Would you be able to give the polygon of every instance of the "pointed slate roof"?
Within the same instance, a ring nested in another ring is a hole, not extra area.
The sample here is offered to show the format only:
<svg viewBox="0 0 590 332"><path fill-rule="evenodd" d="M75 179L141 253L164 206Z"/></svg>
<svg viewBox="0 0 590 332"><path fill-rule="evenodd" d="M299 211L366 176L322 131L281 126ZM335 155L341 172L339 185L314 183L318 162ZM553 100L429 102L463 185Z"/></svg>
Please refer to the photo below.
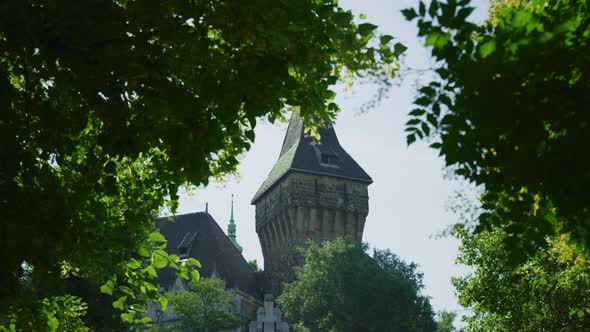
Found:
<svg viewBox="0 0 590 332"><path fill-rule="evenodd" d="M224 280L229 288L237 288L255 297L259 295L257 284L257 278L251 267L223 231L211 215L206 212L194 213L161 218L157 219L157 225L162 235L168 240L166 250L169 254L184 255L199 260L202 266L199 271L203 277L210 277L214 272ZM157 280L162 287L170 288L176 280L176 273L171 267L158 270Z"/></svg>
<svg viewBox="0 0 590 332"><path fill-rule="evenodd" d="M372 179L345 150L341 147L333 127L321 128L317 129L321 137L319 144L313 142L313 138L305 135L305 128L298 111L293 111L278 160L272 169L269 175L257 192L252 200L252 205L268 190L290 171L294 171L318 174L351 179L365 182L372 183ZM331 162L327 163L322 162L322 155L329 156Z"/></svg>

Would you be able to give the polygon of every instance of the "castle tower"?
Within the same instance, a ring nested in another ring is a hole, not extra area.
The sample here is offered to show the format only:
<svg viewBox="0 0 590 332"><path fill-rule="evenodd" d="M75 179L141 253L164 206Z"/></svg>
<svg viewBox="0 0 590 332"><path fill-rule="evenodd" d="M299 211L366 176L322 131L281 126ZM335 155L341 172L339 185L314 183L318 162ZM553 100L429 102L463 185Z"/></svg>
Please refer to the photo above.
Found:
<svg viewBox="0 0 590 332"><path fill-rule="evenodd" d="M238 243L237 241L236 230L236 225L234 219L234 218L233 195L232 193L231 198L231 216L229 221L228 230L228 237L230 240L240 253L242 253L243 249Z"/></svg>
<svg viewBox="0 0 590 332"><path fill-rule="evenodd" d="M368 209L368 185L372 183L372 179L340 145L333 127L319 128L320 142L315 142L304 134L305 129L298 112L293 112L278 160L268 176L252 200L252 204L256 206L256 229L262 248L265 270L269 278L273 293L278 294L282 282L291 279L293 266L302 262L295 248L311 240L319 243L323 241L345 236L361 242Z"/></svg>

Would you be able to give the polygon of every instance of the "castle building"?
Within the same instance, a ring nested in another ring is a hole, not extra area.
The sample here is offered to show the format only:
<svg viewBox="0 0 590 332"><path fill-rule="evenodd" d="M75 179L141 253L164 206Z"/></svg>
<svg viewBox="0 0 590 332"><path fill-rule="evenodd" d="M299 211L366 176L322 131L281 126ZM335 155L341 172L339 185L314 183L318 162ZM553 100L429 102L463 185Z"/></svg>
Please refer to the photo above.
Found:
<svg viewBox="0 0 590 332"><path fill-rule="evenodd" d="M333 127L319 128L320 140L315 140L306 134L305 126L298 112L293 112L278 159L268 176L250 202L255 206L255 228L259 238L264 259L264 272L255 272L241 254L243 248L238 244L233 209L233 194L231 204L231 215L226 236L208 211L158 219L158 226L168 241L167 251L182 258L192 257L198 259L202 266L200 270L202 276L222 279L233 296L232 305L228 310L242 318L244 325L233 332L289 332L289 325L282 320L280 309L274 304L274 298L280 294L283 283L293 278L293 267L303 262L297 248L311 241L319 243L339 237L347 237L361 242L368 210L368 187L372 182L371 178L340 145ZM158 280L163 289L170 291L181 291L183 280L177 279L173 270L162 269L158 274ZM162 313L152 308L148 315L162 327L176 318L168 312Z"/></svg>
<svg viewBox="0 0 590 332"><path fill-rule="evenodd" d="M320 242L341 237L348 237L361 242L368 209L368 185L372 183L372 179L342 147L339 142L333 127L319 128L320 138L318 142L307 134L298 112L294 112L290 121L278 160L252 200L252 204L256 206L256 229L262 249L266 276L270 282L270 291L276 295L280 292L281 283L292 279L292 267L303 262L296 249L309 241Z"/></svg>
<svg viewBox="0 0 590 332"><path fill-rule="evenodd" d="M202 277L209 278L217 278L224 281L226 290L232 295L229 311L239 317L244 325L231 332L243 332L247 331L248 324L257 317L257 310L264 305L263 299L264 291L259 286L261 277L260 273L256 273L241 254L241 249L235 240L226 235L208 211L168 217L160 218L156 222L161 233L168 240L166 249L167 253L177 255L180 259L193 258L198 259L202 266L199 270ZM179 292L186 288L187 281L176 276L176 271L171 268L159 269L157 279L162 291ZM177 318L169 311L161 312L158 304L148 307L148 315L152 320L162 331L177 322Z"/></svg>

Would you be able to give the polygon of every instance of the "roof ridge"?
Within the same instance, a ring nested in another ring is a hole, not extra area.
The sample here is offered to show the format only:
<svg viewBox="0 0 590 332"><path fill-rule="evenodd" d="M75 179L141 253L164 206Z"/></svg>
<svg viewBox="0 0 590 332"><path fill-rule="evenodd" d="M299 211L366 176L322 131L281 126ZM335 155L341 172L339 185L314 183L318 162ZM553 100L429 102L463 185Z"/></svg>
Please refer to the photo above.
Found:
<svg viewBox="0 0 590 332"><path fill-rule="evenodd" d="M174 214L167 216L160 216L156 218L156 220L160 220L170 218L182 217L184 216L200 214L205 214L210 215L208 212L204 211L197 211L199 212L194 212L179 214Z"/></svg>

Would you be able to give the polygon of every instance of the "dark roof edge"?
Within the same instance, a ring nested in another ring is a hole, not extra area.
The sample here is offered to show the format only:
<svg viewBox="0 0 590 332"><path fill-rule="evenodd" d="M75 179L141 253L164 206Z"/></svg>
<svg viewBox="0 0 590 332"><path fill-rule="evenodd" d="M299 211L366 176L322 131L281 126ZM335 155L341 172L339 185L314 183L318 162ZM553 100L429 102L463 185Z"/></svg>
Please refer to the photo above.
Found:
<svg viewBox="0 0 590 332"><path fill-rule="evenodd" d="M254 196L251 201L250 204L252 205L267 192L273 188L291 169L291 168L288 169L282 174L265 190L258 195Z"/></svg>
<svg viewBox="0 0 590 332"><path fill-rule="evenodd" d="M321 175L333 177L359 181L362 182L366 182L370 184L374 182L373 181L369 176L369 180L353 177L336 175L327 173L310 171L294 168L290 168L290 170L296 171L304 173L308 173Z"/></svg>
<svg viewBox="0 0 590 332"><path fill-rule="evenodd" d="M260 195L256 196L252 199L250 205L254 205L256 201L266 194L270 190L284 177L291 171L299 172L302 173L322 175L336 178L340 178L359 181L364 182L370 184L374 183L372 179L368 180L359 178L345 176L341 176L327 173L310 171L301 169L294 168L290 168L285 172L264 191Z"/></svg>
<svg viewBox="0 0 590 332"><path fill-rule="evenodd" d="M167 216L162 217L158 217L157 220L165 219L169 218L180 217L189 215L200 214L205 214L220 231L224 234L226 239L234 250L238 253L238 254L247 264L252 271L252 272L256 272L250 265L243 255L242 255L231 241L227 235L220 226L210 213L203 211L199 211L201 212L195 212L182 214Z"/></svg>
<svg viewBox="0 0 590 332"><path fill-rule="evenodd" d="M180 217L189 215L200 214L205 214L210 215L209 213L204 211L199 211L201 212L193 212L181 214L174 214L167 216L165 216L157 217L156 220L160 220L170 218Z"/></svg>
<svg viewBox="0 0 590 332"><path fill-rule="evenodd" d="M243 255L239 251L223 230L219 224L216 221L211 214L207 213L206 213L213 223L225 236L226 242L230 243L229 244L236 252L248 266L252 272L255 272L251 265L248 262Z"/></svg>

